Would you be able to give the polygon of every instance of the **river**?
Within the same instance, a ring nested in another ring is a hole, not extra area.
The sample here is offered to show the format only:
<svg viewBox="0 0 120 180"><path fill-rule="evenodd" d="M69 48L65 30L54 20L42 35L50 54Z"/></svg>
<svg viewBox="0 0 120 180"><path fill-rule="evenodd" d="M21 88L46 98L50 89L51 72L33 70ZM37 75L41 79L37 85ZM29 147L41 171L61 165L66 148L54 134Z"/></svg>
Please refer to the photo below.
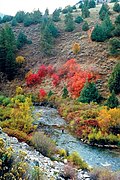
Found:
<svg viewBox="0 0 120 180"><path fill-rule="evenodd" d="M71 135L67 130L63 131L61 127L67 126L66 125L66 123L64 119L60 117L56 109L47 107L37 106L36 106L33 113L35 119L34 124L38 124L38 129L39 131L43 130L48 134L51 136L51 137L61 149L62 147L70 152L77 151L83 160L84 159L91 167L109 167L114 171L120 170L120 152L115 151L117 150L113 150L102 148L101 148L90 146L81 142L81 141Z"/></svg>

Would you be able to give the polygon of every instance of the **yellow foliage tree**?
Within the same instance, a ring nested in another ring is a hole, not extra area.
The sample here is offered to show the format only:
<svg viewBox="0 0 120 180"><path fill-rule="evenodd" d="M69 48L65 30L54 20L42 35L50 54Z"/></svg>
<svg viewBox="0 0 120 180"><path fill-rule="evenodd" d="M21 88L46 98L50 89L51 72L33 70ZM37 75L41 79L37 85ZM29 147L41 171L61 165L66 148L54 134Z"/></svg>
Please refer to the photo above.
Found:
<svg viewBox="0 0 120 180"><path fill-rule="evenodd" d="M79 43L74 43L72 47L72 50L74 54L78 54L80 51L80 47Z"/></svg>
<svg viewBox="0 0 120 180"><path fill-rule="evenodd" d="M18 64L23 64L25 62L25 58L22 56L17 56L16 61Z"/></svg>

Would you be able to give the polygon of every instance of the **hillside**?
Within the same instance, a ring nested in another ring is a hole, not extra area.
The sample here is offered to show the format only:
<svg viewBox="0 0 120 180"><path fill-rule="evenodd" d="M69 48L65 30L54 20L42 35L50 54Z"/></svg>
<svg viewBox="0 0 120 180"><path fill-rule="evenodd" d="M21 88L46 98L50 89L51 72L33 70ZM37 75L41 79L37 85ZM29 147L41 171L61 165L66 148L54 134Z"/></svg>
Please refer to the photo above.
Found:
<svg viewBox="0 0 120 180"><path fill-rule="evenodd" d="M60 36L55 40L54 53L54 55L50 57L46 57L41 53L40 48L40 25L32 25L28 27L23 27L23 25L19 24L15 27L13 27L14 32L17 36L20 31L21 31L25 33L27 35L28 39L32 40L32 44L30 45L25 45L19 52L18 50L18 55L24 56L26 60L26 64L25 71L27 72L32 69L33 71L38 68L40 64L51 64L57 67L66 62L68 59L75 58L80 65L84 68L91 69L96 72L100 74L100 78L98 81L98 87L104 96L105 95L106 95L108 91L107 82L109 76L116 62L115 58L111 57L108 56L108 41L100 43L96 42L91 42L88 37L88 33L84 31L82 31L82 24L84 23L78 24L76 24L76 29L72 32L65 32L64 27L64 15L61 15L61 19L63 20L57 23L56 24L60 32ZM95 26L96 22L100 22L98 15L101 5L98 5L96 8L90 9L90 17L85 19L89 24L90 28L91 27ZM72 50L72 46L75 42L79 43L81 48L80 52L76 55L73 54ZM112 11L113 4L108 4L111 8L111 19L113 19L114 20L117 15L116 13ZM78 10L73 13L74 17L81 14L80 10ZM8 86L16 86L15 80L13 84L8 83Z"/></svg>

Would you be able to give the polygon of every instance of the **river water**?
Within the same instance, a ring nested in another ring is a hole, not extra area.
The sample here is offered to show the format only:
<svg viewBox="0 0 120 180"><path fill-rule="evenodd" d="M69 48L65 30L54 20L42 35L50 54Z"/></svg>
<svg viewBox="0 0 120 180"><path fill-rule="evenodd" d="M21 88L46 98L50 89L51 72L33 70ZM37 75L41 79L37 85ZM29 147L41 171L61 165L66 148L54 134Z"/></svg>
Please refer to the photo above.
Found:
<svg viewBox="0 0 120 180"><path fill-rule="evenodd" d="M83 159L92 167L110 167L112 170L117 171L115 170L120 170L120 152L119 152L115 150L111 150L103 148L94 147L83 143L76 138L74 137L68 132L65 130L64 132L61 127L67 126L66 125L66 123L64 119L60 117L56 109L46 107L38 106L36 107L35 108L33 113L35 119L34 124L38 124L38 130L43 130L48 134L51 136L51 137L57 144L60 148L63 148L71 152L75 151L78 152L82 159Z"/></svg>

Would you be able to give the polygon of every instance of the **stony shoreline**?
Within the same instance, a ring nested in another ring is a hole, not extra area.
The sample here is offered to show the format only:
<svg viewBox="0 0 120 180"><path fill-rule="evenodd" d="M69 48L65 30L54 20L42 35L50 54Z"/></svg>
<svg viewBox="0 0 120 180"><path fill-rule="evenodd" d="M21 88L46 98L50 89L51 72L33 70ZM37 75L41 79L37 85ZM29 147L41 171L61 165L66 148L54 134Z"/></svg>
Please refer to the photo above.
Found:
<svg viewBox="0 0 120 180"><path fill-rule="evenodd" d="M63 162L52 161L50 158L44 156L33 148L34 147L31 147L27 144L23 142L19 142L16 137L10 137L5 133L0 130L0 138L2 138L4 140L6 148L7 147L12 147L16 155L17 156L20 150L26 153L26 162L32 167L36 166L36 163L44 173L47 179L44 180L51 180L49 179L56 180L64 180L64 177L61 177L61 171L62 173L65 165L65 163ZM78 170L77 173L77 179L75 180L90 180L90 177L88 173L84 171L80 170Z"/></svg>

